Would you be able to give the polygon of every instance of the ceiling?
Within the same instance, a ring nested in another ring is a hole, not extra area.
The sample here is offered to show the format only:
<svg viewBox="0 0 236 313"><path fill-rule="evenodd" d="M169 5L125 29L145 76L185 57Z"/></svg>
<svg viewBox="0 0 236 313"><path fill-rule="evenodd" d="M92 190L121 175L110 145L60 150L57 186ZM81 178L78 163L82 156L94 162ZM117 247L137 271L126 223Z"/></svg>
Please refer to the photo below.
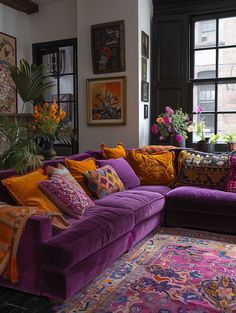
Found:
<svg viewBox="0 0 236 313"><path fill-rule="evenodd" d="M49 3L50 2L61 1L59 0L31 0L37 4Z"/></svg>

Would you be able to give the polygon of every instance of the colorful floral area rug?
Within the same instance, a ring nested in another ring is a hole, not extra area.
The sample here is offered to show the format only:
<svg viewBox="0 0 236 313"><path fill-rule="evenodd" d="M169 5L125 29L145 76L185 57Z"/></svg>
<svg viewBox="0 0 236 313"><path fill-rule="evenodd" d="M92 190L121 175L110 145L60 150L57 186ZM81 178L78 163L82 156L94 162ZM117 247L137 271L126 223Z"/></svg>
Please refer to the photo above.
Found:
<svg viewBox="0 0 236 313"><path fill-rule="evenodd" d="M77 313L82 312L95 313L191 313L236 312L236 237L189 230L162 228L137 245L117 261L93 282L83 290L79 292L72 298L60 305L54 305L53 312L64 313Z"/></svg>

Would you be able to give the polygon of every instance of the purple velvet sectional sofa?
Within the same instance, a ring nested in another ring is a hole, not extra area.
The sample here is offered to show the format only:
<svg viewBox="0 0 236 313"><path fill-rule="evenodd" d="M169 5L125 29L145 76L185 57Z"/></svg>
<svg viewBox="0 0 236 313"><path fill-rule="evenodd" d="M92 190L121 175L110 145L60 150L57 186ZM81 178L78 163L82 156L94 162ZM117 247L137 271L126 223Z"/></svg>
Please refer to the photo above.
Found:
<svg viewBox="0 0 236 313"><path fill-rule="evenodd" d="M109 195L101 199L95 200L95 207L88 209L80 220L69 218L72 226L67 230L61 231L53 229L47 217L33 217L29 219L23 232L17 255L20 278L18 284L12 285L8 280L0 279L0 285L35 294L63 300L71 296L91 281L110 264L153 230L164 222L167 226L189 227L217 231L231 232L235 234L236 208L236 194L212 189L193 187L178 187L172 190L165 186L137 186L127 190ZM88 152L70 157L76 160L82 160L91 156L101 158L100 152ZM11 203L12 200L4 187L0 184L0 199ZM15 174L10 170L0 172L0 180ZM64 159L45 162L53 166L57 163L64 163Z"/></svg>
<svg viewBox="0 0 236 313"><path fill-rule="evenodd" d="M107 196L95 201L96 206L88 209L80 220L69 218L71 225L69 229L61 231L53 229L48 217L33 217L29 219L24 229L19 246L17 256L20 278L18 283L14 285L1 277L0 285L35 294L63 300L71 296L91 281L109 265L154 229L161 224L163 209L165 202L165 195L171 189L164 186L137 186L137 187ZM12 200L4 187L0 184L0 200L12 203ZM0 180L15 174L12 170L0 171ZM80 154L71 157L76 160L81 160L91 156L87 154ZM59 162L64 164L64 159L45 162L53 166Z"/></svg>

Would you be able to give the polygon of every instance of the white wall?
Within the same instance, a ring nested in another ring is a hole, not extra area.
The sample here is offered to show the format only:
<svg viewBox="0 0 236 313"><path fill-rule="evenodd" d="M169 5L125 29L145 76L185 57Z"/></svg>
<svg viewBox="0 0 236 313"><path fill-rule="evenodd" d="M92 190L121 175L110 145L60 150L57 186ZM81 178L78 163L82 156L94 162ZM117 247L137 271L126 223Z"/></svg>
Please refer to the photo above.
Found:
<svg viewBox="0 0 236 313"><path fill-rule="evenodd" d="M138 25L139 55L139 82L141 82L141 52L141 31L144 31L149 37L149 43L150 47L149 52L149 58L147 61L147 80L149 83L149 88L151 87L151 77L150 72L151 56L151 24L153 12L152 0L138 0ZM150 88L149 91L149 102L141 102L141 83L139 83L139 100L140 98L139 105L139 146L145 145L149 145L150 135L150 92ZM146 103L148 106L149 112L148 114L149 118L144 120L144 106Z"/></svg>
<svg viewBox="0 0 236 313"><path fill-rule="evenodd" d="M101 143L104 142L111 146L123 141L126 147L137 147L139 144L139 117L138 82L138 0L78 0L77 4L78 20L78 62L79 106L79 131L80 151L99 148ZM93 78L116 76L123 76L124 74L127 78L127 126L87 126L86 95L86 79ZM125 20L126 52L126 70L125 72L102 75L94 75L92 70L91 47L90 29L91 25L96 24L109 22L118 20Z"/></svg>
<svg viewBox="0 0 236 313"><path fill-rule="evenodd" d="M10 8L0 3L0 31L9 35L16 37L17 47L17 60L24 58L29 62L33 61L32 60L32 56L31 35L31 25L30 16ZM18 112L21 112L22 102L18 96Z"/></svg>
<svg viewBox="0 0 236 313"><path fill-rule="evenodd" d="M47 1L43 2L39 7L39 12L31 15L31 23L32 43L35 43L51 41L70 38L75 38L77 35L77 0L61 0L57 1Z"/></svg>

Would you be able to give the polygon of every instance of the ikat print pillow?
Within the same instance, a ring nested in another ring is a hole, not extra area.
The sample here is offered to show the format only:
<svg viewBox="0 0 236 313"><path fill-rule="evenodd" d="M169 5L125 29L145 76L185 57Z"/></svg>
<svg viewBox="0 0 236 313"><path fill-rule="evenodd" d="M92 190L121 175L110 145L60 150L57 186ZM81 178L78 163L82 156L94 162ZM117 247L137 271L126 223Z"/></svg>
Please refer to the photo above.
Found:
<svg viewBox="0 0 236 313"><path fill-rule="evenodd" d="M86 171L84 174L85 177L87 182L87 185L90 190L96 197L101 198L102 198L112 193L121 191L125 190L124 185L116 172L110 165L107 165L93 171Z"/></svg>
<svg viewBox="0 0 236 313"><path fill-rule="evenodd" d="M236 193L236 156L231 156L230 159L230 169L228 177L226 186L226 190L224 190L228 192L232 192Z"/></svg>
<svg viewBox="0 0 236 313"><path fill-rule="evenodd" d="M66 178L61 175L53 174L49 180L45 180L39 183L39 187L48 198L63 212L75 218L80 219L84 213L85 209L95 206L94 202L89 198L84 191L81 186L77 183L77 185L70 181Z"/></svg>

